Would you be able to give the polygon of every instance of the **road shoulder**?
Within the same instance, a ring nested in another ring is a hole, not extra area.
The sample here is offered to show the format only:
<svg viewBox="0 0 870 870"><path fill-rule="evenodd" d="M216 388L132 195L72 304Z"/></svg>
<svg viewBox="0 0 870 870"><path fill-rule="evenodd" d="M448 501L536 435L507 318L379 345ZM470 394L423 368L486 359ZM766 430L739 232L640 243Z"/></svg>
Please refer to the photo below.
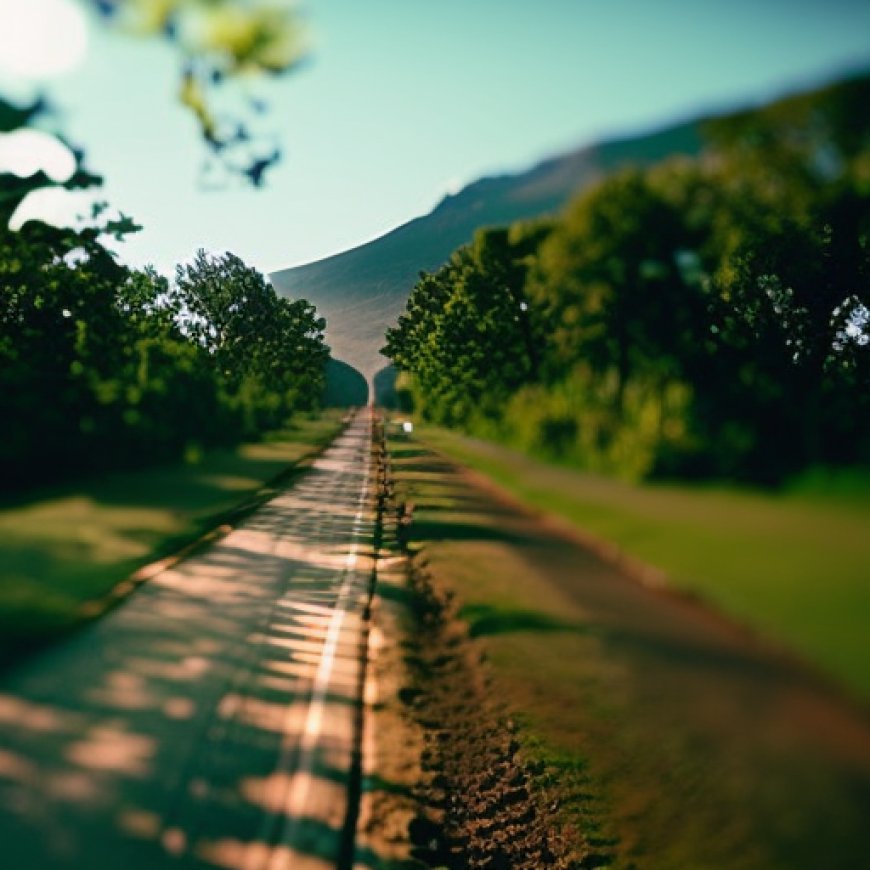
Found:
<svg viewBox="0 0 870 870"><path fill-rule="evenodd" d="M413 508L412 544L422 548L429 573L456 597L458 610L486 663L492 692L516 726L524 757L541 769L537 784L555 796L563 824L576 826L599 851L613 850L614 866L675 867L852 867L862 860L864 821L870 808L870 728L865 718L802 669L723 620L699 618L699 609L638 583L526 511L496 499L420 443L396 443L393 462L402 496Z"/></svg>

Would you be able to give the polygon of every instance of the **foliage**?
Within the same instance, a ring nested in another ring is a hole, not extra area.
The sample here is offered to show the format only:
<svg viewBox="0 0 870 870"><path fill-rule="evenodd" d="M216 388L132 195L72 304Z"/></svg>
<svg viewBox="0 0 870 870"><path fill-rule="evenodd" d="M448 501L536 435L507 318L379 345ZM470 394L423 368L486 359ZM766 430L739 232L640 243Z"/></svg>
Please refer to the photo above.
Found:
<svg viewBox="0 0 870 870"><path fill-rule="evenodd" d="M182 330L199 348L204 349L228 403L242 413L246 432L250 435L267 428L278 426L295 410L312 410L323 393L328 350L323 341L324 319L316 317L315 308L304 300L291 301L278 296L262 275L231 253L210 257L200 249L191 264L177 267L175 286Z"/></svg>
<svg viewBox="0 0 870 870"><path fill-rule="evenodd" d="M532 233L522 226L482 233L434 275L422 275L397 326L388 331L385 352L406 375L420 414L434 421L503 438L527 449L633 479L650 474L733 477L771 483L808 466L870 463L870 294L870 125L861 107L870 99L870 78L858 81L709 124L710 146L701 157L618 171L579 195L553 225Z"/></svg>
<svg viewBox="0 0 870 870"><path fill-rule="evenodd" d="M61 184L55 183L41 170L28 177L22 177L0 170L0 231L5 231L11 218L19 205L30 192L43 188L60 187L72 190L89 188L102 184L102 179L88 170L83 163L83 154L73 149L76 157L76 168L71 177ZM47 106L41 99L24 105L18 105L9 102L0 97L0 134L7 133L33 125L47 112ZM124 226L125 231L133 231L134 226Z"/></svg>
<svg viewBox="0 0 870 870"><path fill-rule="evenodd" d="M327 350L322 341L322 324L308 303L280 300L259 274L231 255L211 261L200 252L195 262L217 270L214 282L206 287L194 265L176 287L152 269L133 271L119 265L99 241L99 229L61 230L30 221L18 233L0 232L0 419L0 476L8 486L20 486L106 468L142 465L197 453L200 445L233 443L284 423L295 412L312 409L320 399ZM234 310L231 351L210 346L201 336L218 333L216 298ZM198 330L191 330L189 302L195 291L204 306L196 319ZM245 303L256 294L260 310Z"/></svg>
<svg viewBox="0 0 870 870"><path fill-rule="evenodd" d="M299 15L290 3L273 0L89 0L103 20L112 27L130 35L165 39L176 46L183 60L178 99L192 114L211 155L210 168L215 164L228 173L243 176L254 186L262 186L267 171L281 159L281 149L273 144L274 136L257 132L256 120L266 112L268 106L262 100L243 93L226 104L233 82L249 84L256 76L279 76L297 69L305 54Z"/></svg>
<svg viewBox="0 0 870 870"><path fill-rule="evenodd" d="M140 228L127 216L106 217L104 205L95 205L90 221L81 229L64 229L29 220L17 233L8 228L10 217L28 192L52 183L41 171L25 179L0 171L0 420L0 477L7 487L20 487L108 468L140 465L200 454L202 445L231 444L283 425L293 413L312 410L321 400L328 350L323 341L324 322L306 301L280 299L261 274L231 254L211 258L200 250L191 264L179 268L174 284L150 268L135 271L118 264L103 240L120 239ZM0 100L0 132L29 124L45 109L41 103L19 108ZM77 171L60 187L87 187L100 181L83 167L83 155L77 154Z"/></svg>
<svg viewBox="0 0 870 870"><path fill-rule="evenodd" d="M524 293L525 255L547 230L519 227L513 231L489 230L478 232L470 245L460 248L445 266L433 274L422 274L409 300L407 314L400 317L396 327L388 331L385 352L402 369L413 371L423 413L436 422L459 424L468 419L494 417L512 392L535 375L539 364L538 342Z"/></svg>

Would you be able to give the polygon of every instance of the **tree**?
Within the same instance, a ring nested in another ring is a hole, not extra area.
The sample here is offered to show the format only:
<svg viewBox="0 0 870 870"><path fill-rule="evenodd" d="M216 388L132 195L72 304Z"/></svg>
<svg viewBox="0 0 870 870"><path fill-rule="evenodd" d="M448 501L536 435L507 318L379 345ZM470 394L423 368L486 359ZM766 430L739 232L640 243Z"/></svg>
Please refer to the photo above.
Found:
<svg viewBox="0 0 870 870"><path fill-rule="evenodd" d="M778 451L768 459L793 465L859 460L860 431L870 423L867 397L870 385L869 337L863 313L870 304L870 251L867 241L870 228L869 149L870 125L863 107L870 96L870 78L851 80L813 94L785 100L764 109L717 121L710 128L716 154L707 175L721 192L717 219L711 223L708 247L714 296L711 314L719 343L751 351L759 373L771 387L767 389L768 419L771 403L779 407L778 419L769 419L763 440L778 443ZM775 430L789 432L789 438L776 437Z"/></svg>
<svg viewBox="0 0 870 870"><path fill-rule="evenodd" d="M524 293L525 257L543 233L517 230L513 239L506 229L478 231L471 244L457 250L446 265L432 275L423 273L409 297L406 313L401 316L396 327L388 331L385 352L400 370L412 373L418 387L417 396L421 411L433 420L468 426L477 418L497 419L510 392L536 376L539 356L538 338Z"/></svg>
<svg viewBox="0 0 870 870"><path fill-rule="evenodd" d="M870 98L870 79L866 78L711 124L712 146L696 160L675 159L647 169L631 168L613 174L578 196L559 219L520 254L521 227L481 234L433 275L422 275L397 326L389 331L386 352L411 377L419 409L431 419L512 439L514 443L609 473L713 476L776 483L807 465L870 462L870 183L870 121L863 107Z"/></svg>
<svg viewBox="0 0 870 870"><path fill-rule="evenodd" d="M114 304L114 289L125 273L98 242L94 230L79 232L57 229L35 222L27 224L19 233L0 232L0 372L5 446L1 453L10 464L9 473L13 478L31 471L26 458L44 450L44 473L67 471L83 461L82 439L100 440L107 432L118 370L122 367L124 319Z"/></svg>
<svg viewBox="0 0 870 870"><path fill-rule="evenodd" d="M226 394L244 410L246 430L252 434L266 427L280 425L293 410L315 408L322 396L328 350L323 340L324 319L317 317L314 307L304 300L292 301L279 298L264 276L231 253L213 257L200 249L190 264L177 266L174 290L183 331L205 352Z"/></svg>
<svg viewBox="0 0 870 870"><path fill-rule="evenodd" d="M84 167L82 153L74 150L75 170L60 183L41 171L24 178L0 170L0 419L0 475L15 487L95 470L178 458L192 445L230 443L285 423L290 414L319 405L328 350L323 342L324 323L307 302L280 300L261 275L230 254L213 262L200 253L198 270L180 271L180 290L149 268L133 271L119 264L106 246L108 238L119 240L139 228L128 216L108 217L103 204L94 205L90 220L77 229L60 229L32 220L13 233L8 222L28 192L49 186L84 189L102 181ZM250 71L277 75L293 67L298 57L294 14L261 3L238 0L94 0L100 14L119 26L174 40L185 54L184 99L197 115L205 141L219 159L257 184L277 157L257 155L253 137L242 123L215 117L204 93ZM0 99L0 133L30 129L47 110L42 100L20 107ZM250 149L250 164L240 162L238 147Z"/></svg>
<svg viewBox="0 0 870 870"><path fill-rule="evenodd" d="M680 258L693 249L696 242L677 211L640 170L629 169L613 175L576 199L568 208L562 221L541 247L538 263L528 290L554 328L549 377L554 378L582 359L601 374L611 369L615 373L614 408L621 413L626 386L636 369L654 367L660 370L662 379L681 376L679 360L686 345L694 341L701 308L685 278Z"/></svg>

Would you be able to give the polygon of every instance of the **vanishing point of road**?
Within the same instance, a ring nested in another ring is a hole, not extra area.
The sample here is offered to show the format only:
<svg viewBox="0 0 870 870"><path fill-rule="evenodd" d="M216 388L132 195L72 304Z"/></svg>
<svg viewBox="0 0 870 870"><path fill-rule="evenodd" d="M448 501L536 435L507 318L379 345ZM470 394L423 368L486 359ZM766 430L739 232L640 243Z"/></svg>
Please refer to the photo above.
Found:
<svg viewBox="0 0 870 870"><path fill-rule="evenodd" d="M164 867L245 870L342 870L355 866L353 838L356 818L353 778L359 767L360 707L364 673L368 606L374 581L371 417L366 410L358 415L309 471L219 541L154 576L108 616L0 677L0 850L3 867L13 870L159 870Z"/></svg>

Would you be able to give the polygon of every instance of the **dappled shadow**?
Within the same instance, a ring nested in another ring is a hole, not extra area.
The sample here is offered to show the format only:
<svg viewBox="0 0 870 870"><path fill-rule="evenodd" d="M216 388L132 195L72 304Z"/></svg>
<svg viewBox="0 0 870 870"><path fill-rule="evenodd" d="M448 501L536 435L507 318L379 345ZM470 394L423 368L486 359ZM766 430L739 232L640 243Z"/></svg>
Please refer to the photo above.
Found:
<svg viewBox="0 0 870 870"><path fill-rule="evenodd" d="M336 423L335 428L312 436L305 427L284 429L284 443L289 442L293 448L291 452L270 450L268 442L240 448L245 454L233 449L215 449L210 452L207 467L194 463L167 462L144 469L140 468L95 474L57 486L42 486L26 490L0 492L0 510L25 506L37 502L78 496L92 497L101 503L115 505L165 506L168 502L179 509L192 509L213 504L216 497L237 498L239 489L249 489L260 481L270 481L276 485L285 484L301 471L291 464L318 447L329 442L341 427Z"/></svg>
<svg viewBox="0 0 870 870"><path fill-rule="evenodd" d="M14 658L37 643L43 643L75 624L81 615L75 609L83 601L100 596L145 564L174 554L208 531L239 522L263 502L285 490L304 470L291 462L314 450L325 432L318 430L318 436L298 445L298 451L274 450L270 444L249 445L255 455L242 457L229 452L210 455L207 470L198 466L157 467L145 472L115 473L89 479L83 486L70 485L23 494L17 500L19 510L4 512L0 506L0 659ZM32 510L24 506L30 501L39 502Z"/></svg>
<svg viewBox="0 0 870 870"><path fill-rule="evenodd" d="M526 535L509 522L514 517L510 509L483 497L478 493L462 485L455 477L453 467L444 460L423 449L406 450L405 461L393 461L393 467L400 476L408 511L413 513L414 521L408 532L408 541L499 541L516 544L531 541Z"/></svg>
<svg viewBox="0 0 870 870"><path fill-rule="evenodd" d="M164 866L249 870L291 858L293 868L334 868L336 855L347 848L347 779L353 763L361 684L362 613L370 593L372 522L363 510L368 444L362 423L338 441L294 488L287 489L219 543L155 576L111 615L12 669L0 678L0 828L4 867L60 869L69 868L147 870ZM376 868L377 855L361 859Z"/></svg>
<svg viewBox="0 0 870 870"><path fill-rule="evenodd" d="M440 521L428 519L425 513L421 512L421 518L415 522L412 528L410 537L411 541L468 540L477 540L502 541L516 543L521 542L525 537L512 532L494 527L485 523L475 522L463 522L446 520Z"/></svg>
<svg viewBox="0 0 870 870"><path fill-rule="evenodd" d="M394 465L399 465L412 460L432 459L431 452L423 448L408 446L399 446L399 442L393 441L391 447L391 455ZM419 471L431 470L437 467L437 462L417 462L414 467Z"/></svg>
<svg viewBox="0 0 870 870"><path fill-rule="evenodd" d="M378 597L395 603L403 607L406 611L410 611L415 605L417 600L415 593L405 585L389 584L385 584L378 587Z"/></svg>
<svg viewBox="0 0 870 870"><path fill-rule="evenodd" d="M499 608L481 604L463 606L459 616L468 622L470 636L476 637L526 631L533 632L561 632L586 633L590 630L588 626L579 622L556 618L544 613L536 611Z"/></svg>
<svg viewBox="0 0 870 870"><path fill-rule="evenodd" d="M537 523L536 515L473 485L451 461L422 447L399 446L394 454L405 455L405 462L393 462L413 504L414 521L409 535L412 541L492 541L511 545L512 552L536 568L545 567L558 587L591 615L582 624L533 611L499 609L479 604L465 607L463 615L476 635L497 634L520 630L593 632L615 654L648 666L656 659L665 667L682 665L708 672L713 680L731 673L753 680L767 691L773 686L796 685L830 696L832 704L841 700L814 673L698 601L670 591L639 584L562 529Z"/></svg>

